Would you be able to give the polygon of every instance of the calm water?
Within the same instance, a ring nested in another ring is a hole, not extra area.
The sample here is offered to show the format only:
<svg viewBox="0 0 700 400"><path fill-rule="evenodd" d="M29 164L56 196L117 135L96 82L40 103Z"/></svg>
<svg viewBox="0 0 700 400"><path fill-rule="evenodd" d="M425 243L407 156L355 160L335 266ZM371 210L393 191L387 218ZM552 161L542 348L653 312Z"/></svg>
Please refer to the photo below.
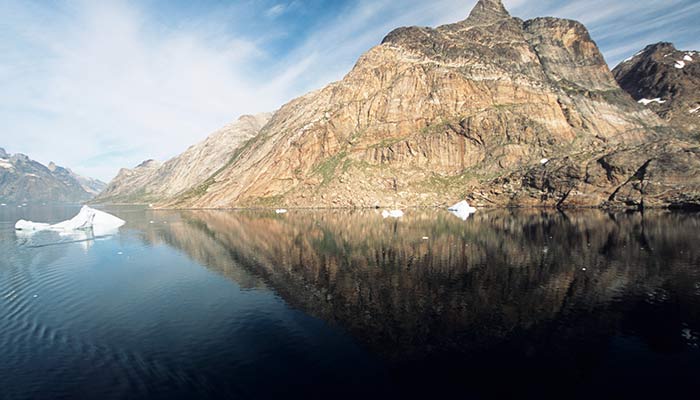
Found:
<svg viewBox="0 0 700 400"><path fill-rule="evenodd" d="M378 213L293 211L279 216L269 212L156 212L131 208L107 209L128 222L115 237L94 238L43 233L28 237L16 236L12 225L19 218L56 222L73 216L79 207L0 207L0 399L276 398L432 398L559 397L669 398L684 395L695 399L700 389L700 215L664 213L611 214L600 212L481 211L464 222L443 210L411 211L402 220L383 220Z"/></svg>

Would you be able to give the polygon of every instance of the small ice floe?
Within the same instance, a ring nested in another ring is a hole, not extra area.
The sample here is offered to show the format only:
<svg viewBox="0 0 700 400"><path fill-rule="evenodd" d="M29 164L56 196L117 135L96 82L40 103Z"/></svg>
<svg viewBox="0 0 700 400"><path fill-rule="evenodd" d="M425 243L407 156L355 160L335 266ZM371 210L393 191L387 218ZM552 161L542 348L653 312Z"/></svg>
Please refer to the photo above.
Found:
<svg viewBox="0 0 700 400"><path fill-rule="evenodd" d="M96 236L102 236L112 234L117 232L118 228L126 223L119 218L105 212L93 209L87 206L83 206L78 214L72 219L55 224L41 223L23 220L19 220L15 225L15 230L29 233L47 230L61 232L84 231L90 230Z"/></svg>
<svg viewBox="0 0 700 400"><path fill-rule="evenodd" d="M650 99L642 98L637 102L646 106L652 103L664 104L666 101L659 98Z"/></svg>
<svg viewBox="0 0 700 400"><path fill-rule="evenodd" d="M288 210L284 209L276 209L275 212L277 214L284 214L288 212Z"/></svg>
<svg viewBox="0 0 700 400"><path fill-rule="evenodd" d="M119 255L123 255L123 253L124 252L120 251L116 253Z"/></svg>
<svg viewBox="0 0 700 400"><path fill-rule="evenodd" d="M6 203L0 203L0 206L4 206L3 207L7 205Z"/></svg>
<svg viewBox="0 0 700 400"><path fill-rule="evenodd" d="M451 213L461 219L466 221L470 215L476 212L476 208L470 206L468 202L463 200L458 203L448 208Z"/></svg>
<svg viewBox="0 0 700 400"><path fill-rule="evenodd" d="M684 61L691 62L693 61L692 57L688 54L686 54L683 59Z"/></svg>
<svg viewBox="0 0 700 400"><path fill-rule="evenodd" d="M546 165L550 160L547 158L543 158L540 160L540 164L542 165Z"/></svg>
<svg viewBox="0 0 700 400"><path fill-rule="evenodd" d="M675 68L679 69L683 69L685 67L685 63L686 62L678 60L680 61L676 61L676 63L674 65Z"/></svg>
<svg viewBox="0 0 700 400"><path fill-rule="evenodd" d="M404 216L404 212L401 210L384 210L382 213L383 218L400 218Z"/></svg>
<svg viewBox="0 0 700 400"><path fill-rule="evenodd" d="M697 107L693 109L689 110L689 113L694 114L698 112L699 110L700 112L700 106Z"/></svg>

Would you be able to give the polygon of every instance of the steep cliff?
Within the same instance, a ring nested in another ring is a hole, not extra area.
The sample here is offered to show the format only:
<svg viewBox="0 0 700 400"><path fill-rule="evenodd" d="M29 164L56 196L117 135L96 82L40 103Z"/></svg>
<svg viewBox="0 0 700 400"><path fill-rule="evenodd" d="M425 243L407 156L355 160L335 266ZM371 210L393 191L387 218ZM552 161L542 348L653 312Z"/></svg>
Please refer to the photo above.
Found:
<svg viewBox="0 0 700 400"><path fill-rule="evenodd" d="M95 200L96 202L131 203L164 201L189 189L201 183L228 163L232 155L241 144L255 136L271 117L270 113L242 116L235 122L228 125L207 137L204 141L192 146L179 155L162 164L150 159L133 169L122 169L103 192Z"/></svg>
<svg viewBox="0 0 700 400"><path fill-rule="evenodd" d="M444 205L466 196L481 205L522 205L597 206L605 204L674 205L660 193L658 202L644 202L644 189L621 200L617 194L656 153L675 152L665 144L676 134L667 130L664 122L620 89L585 27L576 21L540 17L526 22L510 16L499 0L480 0L466 20L436 28L407 27L394 30L380 44L362 56L344 79L294 100L282 107L256 137L237 151L229 165L197 187L160 206L206 208L260 206L316 207L395 205ZM658 170L654 177L663 180L668 174L687 185L680 189L691 194L683 201L698 202L698 179L693 172ZM622 169L607 170L602 158L626 149L634 149ZM694 149L689 156L696 163Z"/></svg>
<svg viewBox="0 0 700 400"><path fill-rule="evenodd" d="M644 49L615 67L613 73L622 88L630 94L633 98L676 126L692 133L700 133L700 51L681 51L676 49L673 44L662 42L648 46Z"/></svg>
<svg viewBox="0 0 700 400"><path fill-rule="evenodd" d="M96 186L105 184L95 179L83 177L66 168L60 167L51 162L48 167L34 160L23 154L10 155L0 148L0 202L13 204L20 203L45 202L60 203L75 203L89 200L96 194L89 185Z"/></svg>

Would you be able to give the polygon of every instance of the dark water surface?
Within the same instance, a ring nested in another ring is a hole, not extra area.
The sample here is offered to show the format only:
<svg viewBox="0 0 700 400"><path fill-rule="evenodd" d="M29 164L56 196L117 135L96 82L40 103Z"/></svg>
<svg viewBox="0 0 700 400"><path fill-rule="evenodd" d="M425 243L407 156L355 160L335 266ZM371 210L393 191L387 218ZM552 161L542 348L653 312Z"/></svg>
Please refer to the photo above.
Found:
<svg viewBox="0 0 700 400"><path fill-rule="evenodd" d="M349 212L292 211L281 216L268 212L182 211L157 212L133 208L106 209L128 222L115 237L97 238L40 233L29 237L17 236L12 227L18 218L55 222L74 216L79 207L6 207L0 207L0 399L303 398L592 398L698 398L700 391L700 214L662 212L609 214L601 212L481 211L464 221L442 210L410 211L400 220L383 220L376 211Z"/></svg>

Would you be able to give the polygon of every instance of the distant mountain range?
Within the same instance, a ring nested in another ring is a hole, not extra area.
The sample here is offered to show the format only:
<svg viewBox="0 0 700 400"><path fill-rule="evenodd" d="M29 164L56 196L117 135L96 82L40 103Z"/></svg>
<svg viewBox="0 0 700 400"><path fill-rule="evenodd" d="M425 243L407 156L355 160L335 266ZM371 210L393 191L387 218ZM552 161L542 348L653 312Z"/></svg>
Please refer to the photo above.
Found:
<svg viewBox="0 0 700 400"><path fill-rule="evenodd" d="M353 69L341 80L291 101L272 114L246 124L243 135L236 128L218 133L162 166L151 161L132 170L123 170L97 201L152 202L158 207L193 208L268 207L301 207L444 206L465 198L479 206L700 207L700 149L697 136L698 106L698 53L676 51L669 43L651 46L611 72L585 26L575 21L555 18L537 18L525 21L510 16L500 0L480 0L465 20L435 28L407 27L394 30L378 45L360 57Z"/></svg>
<svg viewBox="0 0 700 400"><path fill-rule="evenodd" d="M23 154L10 155L4 149L0 148L0 203L9 204L42 202L63 203L74 203L87 201L92 198L105 188L106 184L98 180L81 176L66 168L58 166L51 162L47 167Z"/></svg>

